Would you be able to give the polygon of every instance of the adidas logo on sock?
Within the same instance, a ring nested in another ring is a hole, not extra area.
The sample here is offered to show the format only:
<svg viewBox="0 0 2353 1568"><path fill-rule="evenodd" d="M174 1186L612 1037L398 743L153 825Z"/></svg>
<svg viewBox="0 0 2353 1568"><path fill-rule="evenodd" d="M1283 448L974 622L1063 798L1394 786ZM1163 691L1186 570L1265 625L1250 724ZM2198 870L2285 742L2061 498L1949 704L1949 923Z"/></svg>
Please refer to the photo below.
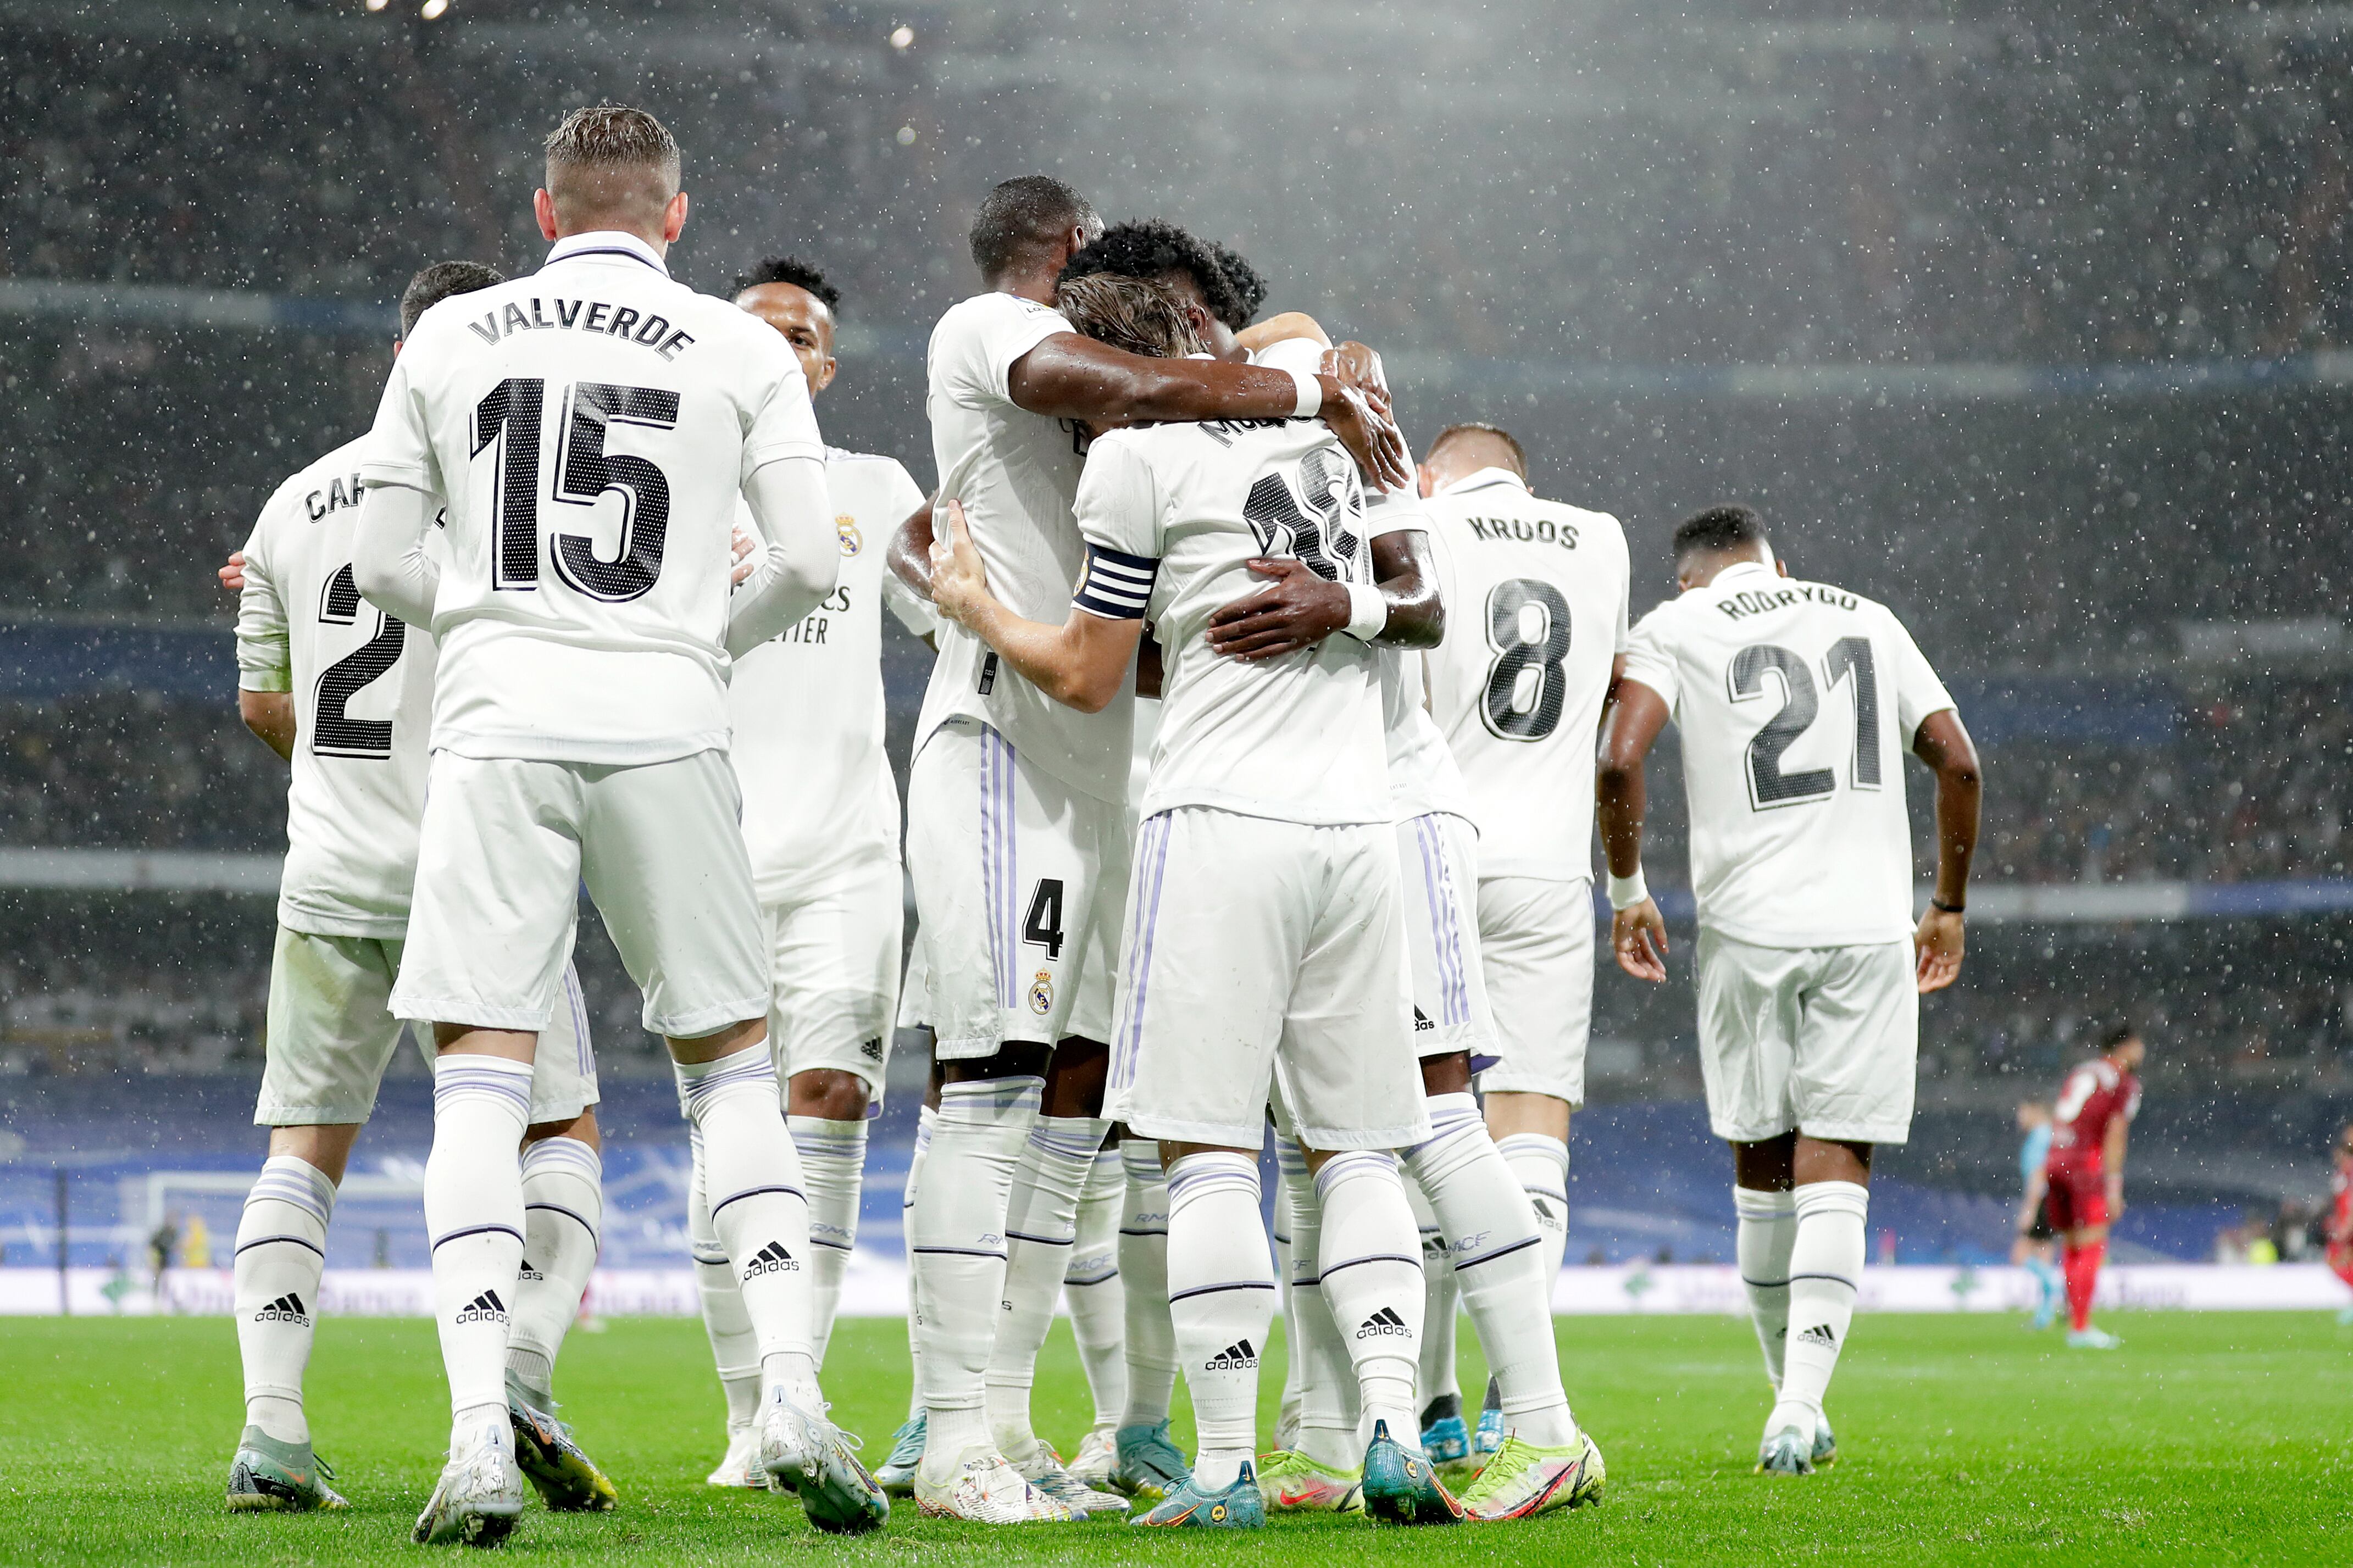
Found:
<svg viewBox="0 0 2353 1568"><path fill-rule="evenodd" d="M1249 1341L1244 1339L1237 1342L1214 1356L1206 1364L1205 1370L1213 1372L1250 1370L1259 1367L1259 1357Z"/></svg>
<svg viewBox="0 0 2353 1568"><path fill-rule="evenodd" d="M744 1271L742 1279L748 1280L754 1278L782 1272L797 1271L801 1266L778 1242L771 1240L757 1253Z"/></svg>
<svg viewBox="0 0 2353 1568"><path fill-rule="evenodd" d="M1831 1328L1826 1324L1818 1324L1800 1332L1798 1336L1799 1342L1833 1351L1837 1350L1838 1342Z"/></svg>
<svg viewBox="0 0 2353 1568"><path fill-rule="evenodd" d="M457 1313L453 1322L459 1324L496 1321L502 1323L507 1321L507 1310L494 1290L485 1290Z"/></svg>
<svg viewBox="0 0 2353 1568"><path fill-rule="evenodd" d="M290 1292L261 1307L255 1315L255 1322L276 1322L300 1326L310 1326L312 1321L298 1294Z"/></svg>
<svg viewBox="0 0 2353 1568"><path fill-rule="evenodd" d="M520 1266L519 1278L523 1280L543 1281L545 1278L544 1273L536 1268L525 1258Z"/></svg>
<svg viewBox="0 0 2353 1568"><path fill-rule="evenodd" d="M1411 1331L1395 1310L1384 1306L1366 1320L1356 1331L1355 1336L1359 1341L1373 1337L1409 1335Z"/></svg>

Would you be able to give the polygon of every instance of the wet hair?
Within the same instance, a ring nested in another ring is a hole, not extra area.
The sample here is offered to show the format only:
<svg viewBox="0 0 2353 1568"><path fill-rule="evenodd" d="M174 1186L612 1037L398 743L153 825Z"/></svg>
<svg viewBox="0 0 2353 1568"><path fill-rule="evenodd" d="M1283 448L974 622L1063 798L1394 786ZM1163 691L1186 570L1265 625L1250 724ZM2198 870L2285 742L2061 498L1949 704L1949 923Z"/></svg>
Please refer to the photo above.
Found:
<svg viewBox="0 0 2353 1568"><path fill-rule="evenodd" d="M1056 308L1078 332L1132 353L1152 357L1174 358L1206 352L1181 300L1166 286L1155 280L1105 273L1070 279L1061 285Z"/></svg>
<svg viewBox="0 0 2353 1568"><path fill-rule="evenodd" d="M2141 1037L2139 1029L2129 1021L2116 1021L2105 1027L2099 1036L2100 1048L2103 1053L2113 1052L2126 1044Z"/></svg>
<svg viewBox="0 0 2353 1568"><path fill-rule="evenodd" d="M753 268L736 276L730 295L740 295L748 289L771 284L787 284L804 289L823 303L828 311L838 313L841 298L840 289L830 283L818 268L791 257L774 257L762 259Z"/></svg>
<svg viewBox="0 0 2353 1568"><path fill-rule="evenodd" d="M422 315L435 305L447 299L481 289L506 281L505 276L492 266L463 259L432 263L413 275L399 300L400 331L404 339L411 334Z"/></svg>
<svg viewBox="0 0 2353 1568"><path fill-rule="evenodd" d="M1229 271L1208 245L1177 226L1162 220L1129 220L1110 226L1071 258L1060 276L1063 282L1080 277L1108 274L1161 281L1178 276L1191 280L1210 316L1236 331L1248 324L1249 319Z"/></svg>
<svg viewBox="0 0 2353 1568"><path fill-rule="evenodd" d="M1071 186L1050 176L1035 174L1016 177L996 185L983 200L969 232L969 253L985 279L994 279L1033 252L1053 244L1073 226L1099 232L1101 221L1091 204Z"/></svg>
<svg viewBox="0 0 2353 1568"><path fill-rule="evenodd" d="M1464 422L1447 426L1432 440L1425 454L1425 459L1432 459L1453 440L1484 437L1501 445L1508 454L1510 466L1524 480L1528 477L1525 451L1515 438L1497 426L1478 422Z"/></svg>
<svg viewBox="0 0 2353 1568"><path fill-rule="evenodd" d="M1767 540L1762 516L1752 508L1736 504L1713 506L1688 518L1676 528L1672 537L1672 557L1677 563L1697 552L1728 552Z"/></svg>
<svg viewBox="0 0 2353 1568"><path fill-rule="evenodd" d="M547 187L559 210L575 220L612 216L640 223L652 221L678 192L681 168L680 149L670 132L650 113L636 108L607 103L571 110L544 142Z"/></svg>
<svg viewBox="0 0 2353 1568"><path fill-rule="evenodd" d="M1231 247L1219 243L1211 246L1213 256L1226 274L1235 294L1236 314L1230 317L1220 315L1219 319L1238 333L1257 319L1269 293L1268 282L1248 260Z"/></svg>

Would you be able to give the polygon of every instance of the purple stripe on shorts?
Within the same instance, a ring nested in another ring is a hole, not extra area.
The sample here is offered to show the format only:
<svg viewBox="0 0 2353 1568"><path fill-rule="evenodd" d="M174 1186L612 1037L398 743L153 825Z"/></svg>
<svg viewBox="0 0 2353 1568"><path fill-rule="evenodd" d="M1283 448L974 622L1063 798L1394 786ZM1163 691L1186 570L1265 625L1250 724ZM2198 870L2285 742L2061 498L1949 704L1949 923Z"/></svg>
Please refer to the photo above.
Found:
<svg viewBox="0 0 2353 1568"><path fill-rule="evenodd" d="M1467 978L1460 923L1458 920L1459 900L1451 878L1451 864L1441 828L1433 816L1418 819L1428 835L1428 852L1434 868L1432 875L1433 925L1440 953L1446 960L1441 972L1447 978L1443 1021L1451 1026L1470 1021Z"/></svg>
<svg viewBox="0 0 2353 1568"><path fill-rule="evenodd" d="M1130 952L1136 954L1134 965L1134 978L1120 1082L1124 1085L1133 1081L1140 1044L1150 975L1156 938L1157 911L1165 880L1167 846L1173 819L1166 813L1151 819L1158 826L1151 846L1148 892L1139 902L1140 931L1132 935Z"/></svg>

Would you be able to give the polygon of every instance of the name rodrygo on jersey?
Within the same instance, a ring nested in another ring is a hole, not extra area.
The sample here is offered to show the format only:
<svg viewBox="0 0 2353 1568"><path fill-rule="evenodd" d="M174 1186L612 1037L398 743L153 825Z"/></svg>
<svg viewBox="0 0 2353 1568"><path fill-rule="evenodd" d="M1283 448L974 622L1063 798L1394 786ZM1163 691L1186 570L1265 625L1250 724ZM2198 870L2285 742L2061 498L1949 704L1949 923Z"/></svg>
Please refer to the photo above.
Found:
<svg viewBox="0 0 2353 1568"><path fill-rule="evenodd" d="M766 462L823 456L803 374L782 338L751 315L673 282L652 248L629 235L592 233L558 241L539 273L444 301L421 318L396 361L366 447L365 482L424 489L445 503L448 560L441 574L434 626L441 648L432 744L469 755L621 764L649 763L728 745L724 642L737 497L747 476Z"/></svg>
<svg viewBox="0 0 2353 1568"><path fill-rule="evenodd" d="M1702 925L1746 943L1784 949L1900 941L1912 931L1913 878L1903 759L1924 719L1955 704L1908 632L1885 606L1833 585L1783 578L1763 565L1745 562L1652 610L1631 631L1625 674L1664 700L1681 733L1691 837L1692 878Z"/></svg>
<svg viewBox="0 0 2353 1568"><path fill-rule="evenodd" d="M425 785L436 652L430 634L385 616L358 597L352 565L364 441L338 447L284 482L265 507L244 547L246 586L240 597L237 641L241 689L291 693L298 729L288 796L288 849L279 903L279 922L290 930L323 935L398 939L406 930Z"/></svg>

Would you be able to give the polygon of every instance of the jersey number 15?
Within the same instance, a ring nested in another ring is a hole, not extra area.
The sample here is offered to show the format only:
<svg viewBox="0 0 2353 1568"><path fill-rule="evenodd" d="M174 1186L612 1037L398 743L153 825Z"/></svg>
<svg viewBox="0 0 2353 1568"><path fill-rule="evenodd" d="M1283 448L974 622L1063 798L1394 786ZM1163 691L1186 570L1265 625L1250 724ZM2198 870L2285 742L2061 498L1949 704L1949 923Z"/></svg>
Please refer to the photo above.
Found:
<svg viewBox="0 0 2353 1568"><path fill-rule="evenodd" d="M563 389L563 432L547 491L555 503L591 508L608 491L620 496L623 507L619 552L612 561L597 557L588 535L555 531L550 542L555 570L568 585L607 604L628 602L650 591L661 571L670 500L669 480L657 464L638 456L606 452L607 428L615 423L667 430L678 425L681 397L673 391L580 381ZM493 503L493 586L500 591L536 592L540 584L541 439L545 384L541 378L515 377L500 382L474 410L471 455L478 456L495 443L500 448Z"/></svg>

